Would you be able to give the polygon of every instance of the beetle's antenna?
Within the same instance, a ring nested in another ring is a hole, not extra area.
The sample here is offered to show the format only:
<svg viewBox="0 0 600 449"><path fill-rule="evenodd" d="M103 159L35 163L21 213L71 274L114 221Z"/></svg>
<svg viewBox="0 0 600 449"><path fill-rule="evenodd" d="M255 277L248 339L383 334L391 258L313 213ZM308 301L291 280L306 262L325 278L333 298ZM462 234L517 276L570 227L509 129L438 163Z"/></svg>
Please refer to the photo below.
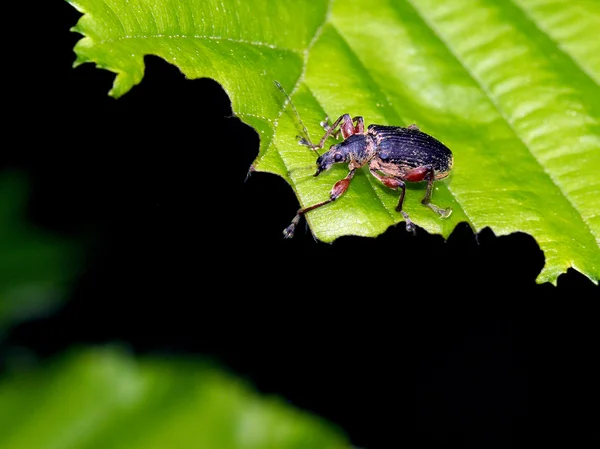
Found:
<svg viewBox="0 0 600 449"><path fill-rule="evenodd" d="M274 82L276 86L285 96L293 110L302 128L306 138L300 137L300 144L309 146L318 154L319 154L312 142L309 133L296 108L291 98L280 83L276 79Z"/></svg>

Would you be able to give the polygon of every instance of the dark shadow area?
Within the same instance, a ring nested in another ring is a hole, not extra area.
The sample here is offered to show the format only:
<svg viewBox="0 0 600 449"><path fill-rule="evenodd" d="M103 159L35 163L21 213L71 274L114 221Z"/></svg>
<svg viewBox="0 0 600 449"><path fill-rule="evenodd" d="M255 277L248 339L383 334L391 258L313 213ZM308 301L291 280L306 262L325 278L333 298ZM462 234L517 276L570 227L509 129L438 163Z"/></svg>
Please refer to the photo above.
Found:
<svg viewBox="0 0 600 449"><path fill-rule="evenodd" d="M155 57L147 57L144 81L118 101L107 96L115 75L87 64L72 70L73 46L80 36L67 32L79 15L67 4L58 7L64 17L46 25L54 52L39 69L46 72L26 87L10 133L21 136L28 148L11 151L0 167L22 169L31 179L32 191L28 212L31 222L58 235L80 239L86 246L85 260L70 299L56 315L16 326L1 347L0 357L21 349L44 359L79 343L125 342L138 353L209 355L252 381L263 392L280 394L293 404L315 412L342 426L357 446L372 449L406 445L413 447L512 448L578 441L583 447L597 437L594 414L584 411L598 402L598 372L594 365L600 336L595 320L600 289L574 270L560 276L557 287L534 283L545 259L533 237L520 233L498 238L487 228L476 237L466 223L460 224L447 241L418 229L416 237L406 232L402 224L373 239L346 236L332 244L316 243L302 223L293 240L283 240L282 233L299 206L292 189L279 177L258 172L245 179L260 144L256 133L231 115L229 99L213 80L185 80L178 69Z"/></svg>

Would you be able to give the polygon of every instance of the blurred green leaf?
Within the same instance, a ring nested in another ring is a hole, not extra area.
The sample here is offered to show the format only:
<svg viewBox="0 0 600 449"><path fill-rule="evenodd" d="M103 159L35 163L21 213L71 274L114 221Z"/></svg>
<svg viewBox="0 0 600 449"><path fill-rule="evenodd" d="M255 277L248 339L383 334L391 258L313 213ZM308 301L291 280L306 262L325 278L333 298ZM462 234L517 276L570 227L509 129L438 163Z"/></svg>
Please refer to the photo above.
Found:
<svg viewBox="0 0 600 449"><path fill-rule="evenodd" d="M43 316L53 310L66 298L67 290L76 270L75 266L79 253L74 243L54 236L28 222L25 215L28 193L27 181L23 175L15 172L1 172L0 177L0 339L10 326L22 320Z"/></svg>
<svg viewBox="0 0 600 449"><path fill-rule="evenodd" d="M296 410L277 397L260 396L245 382L208 364L179 359L133 358L124 351L113 348L97 348L78 351L30 373L18 373L0 382L0 446L4 449L193 449L341 449L350 447L345 435L318 417Z"/></svg>
<svg viewBox="0 0 600 449"><path fill-rule="evenodd" d="M262 142L253 169L282 175L294 188L303 206L326 199L333 184L348 172L341 165L314 179L315 153L295 143L301 127L272 81L277 80L289 91L314 140L322 133L318 124L326 115L334 119L345 112L366 117L364 122L405 126L414 123L452 148L456 160L451 178L435 184L434 203L454 209L451 218L443 220L421 204L423 185L410 186L404 208L421 228L447 237L458 222L467 221L476 232L489 226L498 236L520 231L532 234L544 252L546 263L537 280L555 283L558 276L572 266L596 282L600 277L600 44L600 1L527 0L515 1L479 0L375 0L367 3L358 0L277 2L265 0L134 0L69 0L83 15L74 30L86 36L76 44L77 63L92 62L118 74L111 94L117 98L143 79L143 55L154 54L179 67L188 78L209 77L221 83L231 99L234 113L257 130ZM376 236L403 219L394 209L399 194L384 187L364 170L354 179L350 190L337 202L307 214L313 235L328 242L347 234Z"/></svg>

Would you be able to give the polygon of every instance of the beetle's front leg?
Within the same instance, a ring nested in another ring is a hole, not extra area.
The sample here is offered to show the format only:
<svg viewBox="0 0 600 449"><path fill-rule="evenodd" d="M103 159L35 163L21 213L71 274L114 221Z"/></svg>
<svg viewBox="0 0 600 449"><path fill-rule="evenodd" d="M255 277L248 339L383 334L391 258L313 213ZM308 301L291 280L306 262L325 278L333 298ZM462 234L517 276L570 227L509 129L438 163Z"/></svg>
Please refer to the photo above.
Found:
<svg viewBox="0 0 600 449"><path fill-rule="evenodd" d="M380 172L373 168L370 168L370 173L386 186L395 190L401 189L399 201L396 207L396 211L401 213L405 219L406 225L406 230L414 234L415 234L415 227L414 223L410 219L408 213L402 210L403 203L405 195L406 187L404 182L400 179L395 177L382 175Z"/></svg>
<svg viewBox="0 0 600 449"><path fill-rule="evenodd" d="M343 114L331 125L328 124L328 119L320 124L325 128L326 132L325 133L317 145L312 145L305 139L301 138L300 143L311 147L315 151L324 147L325 141L332 136L338 138L340 131L344 139L354 134L364 133L364 118L359 116L353 118L348 114Z"/></svg>
<svg viewBox="0 0 600 449"><path fill-rule="evenodd" d="M327 132L331 129L332 129L332 126L329 120L329 119L328 115L324 120L320 122L321 127ZM338 129L332 132L332 136L336 139L338 139L342 129Z"/></svg>
<svg viewBox="0 0 600 449"><path fill-rule="evenodd" d="M285 238L289 238L293 237L295 229L303 215L310 211L330 203L336 200L348 190L351 180L355 173L356 169L352 169L347 175L346 177L336 182L331 191L329 199L298 210L296 215L290 224L283 232Z"/></svg>
<svg viewBox="0 0 600 449"><path fill-rule="evenodd" d="M351 135L356 134L360 134L364 133L364 121L363 117L359 116L352 118L352 123L349 123L348 119L349 117L347 113L343 116L343 123L337 131L334 126L330 122L328 116L319 124L327 131L332 130L332 135L335 139L339 138L340 133L344 133L343 134L344 139Z"/></svg>

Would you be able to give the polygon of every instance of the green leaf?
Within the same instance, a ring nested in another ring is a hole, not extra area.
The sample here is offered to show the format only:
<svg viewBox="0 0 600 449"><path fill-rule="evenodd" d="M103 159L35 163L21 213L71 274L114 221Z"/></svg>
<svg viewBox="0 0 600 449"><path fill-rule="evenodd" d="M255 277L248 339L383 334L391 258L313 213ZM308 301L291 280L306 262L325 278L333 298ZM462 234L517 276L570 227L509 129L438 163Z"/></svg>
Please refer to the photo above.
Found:
<svg viewBox="0 0 600 449"><path fill-rule="evenodd" d="M224 449L341 449L351 447L345 436L337 429L316 416L294 409L278 397L260 396L246 383L209 364L180 359L132 358L125 351L107 347L78 351L30 373L17 372L0 384L0 447L7 449L43 448L48 449L165 449L203 448Z"/></svg>
<svg viewBox="0 0 600 449"><path fill-rule="evenodd" d="M221 83L230 97L234 113L258 131L262 142L253 169L279 174L291 184L303 206L327 199L332 186L348 172L340 165L314 179L315 154L295 141L302 127L273 83L277 79L289 92L314 141L323 133L318 124L326 115L334 119L344 113L364 116L366 123L406 126L414 123L453 149L455 166L449 179L436 183L432 202L454 210L449 219L442 219L420 203L425 187L420 184L409 187L404 208L418 226L447 237L458 222L466 221L476 232L488 226L499 236L519 231L532 235L545 253L546 263L537 280L555 283L558 276L572 266L596 282L600 277L600 38L600 2L549 0L448 0L298 1L294 2L169 0L78 0L70 2L85 14L74 29L86 36L76 46L77 64L90 61L118 73L111 95L120 96L143 78L143 55L155 54L178 66L188 78L209 77ZM306 214L312 231L318 239L329 242L344 234L375 236L403 220L395 209L399 193L383 186L362 168L347 193L334 203Z"/></svg>
<svg viewBox="0 0 600 449"><path fill-rule="evenodd" d="M48 314L66 299L67 293L76 270L75 265L80 256L80 251L74 243L52 235L39 229L27 222L25 216L28 191L26 179L21 174L14 172L2 172L0 179L0 339L5 335L10 326L27 319L36 318Z"/></svg>

